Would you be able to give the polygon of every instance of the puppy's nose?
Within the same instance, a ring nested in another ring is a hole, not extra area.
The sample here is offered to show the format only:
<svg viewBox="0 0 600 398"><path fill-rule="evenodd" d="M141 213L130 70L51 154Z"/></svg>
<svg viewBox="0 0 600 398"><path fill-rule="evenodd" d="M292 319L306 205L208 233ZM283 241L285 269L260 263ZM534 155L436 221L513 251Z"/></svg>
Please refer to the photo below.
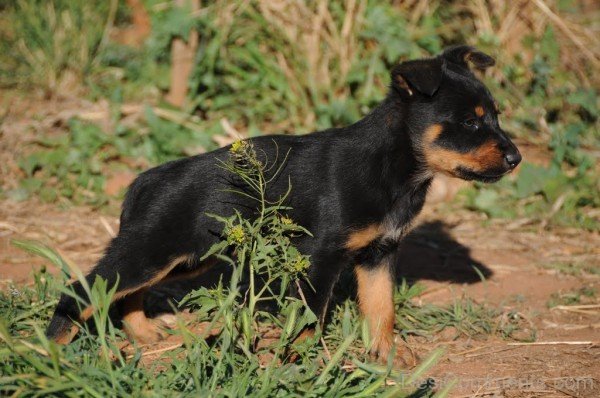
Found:
<svg viewBox="0 0 600 398"><path fill-rule="evenodd" d="M521 162L522 158L522 157L518 150L514 149L516 150L508 152L505 156L505 160L508 165L511 168L509 169L513 169Z"/></svg>

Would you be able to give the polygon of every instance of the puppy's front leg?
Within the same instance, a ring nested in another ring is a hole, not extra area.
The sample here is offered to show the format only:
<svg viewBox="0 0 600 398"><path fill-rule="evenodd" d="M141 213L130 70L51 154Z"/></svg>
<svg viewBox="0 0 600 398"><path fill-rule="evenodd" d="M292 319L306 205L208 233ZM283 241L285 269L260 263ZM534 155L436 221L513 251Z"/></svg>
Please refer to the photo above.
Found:
<svg viewBox="0 0 600 398"><path fill-rule="evenodd" d="M393 300L393 277L388 261L384 261L374 267L366 267L359 265L355 267L355 273L357 278L358 288L358 301L360 310L362 315L367 321L371 337L371 346L370 353L375 356L380 360L386 361L394 343L394 336L393 331L395 319Z"/></svg>

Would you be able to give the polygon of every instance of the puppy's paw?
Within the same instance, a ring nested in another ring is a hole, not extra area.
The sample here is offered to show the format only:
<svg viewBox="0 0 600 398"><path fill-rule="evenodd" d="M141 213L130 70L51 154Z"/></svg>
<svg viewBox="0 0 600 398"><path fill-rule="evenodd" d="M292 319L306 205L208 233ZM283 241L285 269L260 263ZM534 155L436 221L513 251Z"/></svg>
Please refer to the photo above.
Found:
<svg viewBox="0 0 600 398"><path fill-rule="evenodd" d="M369 353L372 359L382 364L387 364L390 359L390 355L394 354L392 361L394 367L411 368L415 366L417 359L412 351L401 343L397 344L392 333L374 340Z"/></svg>
<svg viewBox="0 0 600 398"><path fill-rule="evenodd" d="M154 321L144 317L142 318L136 319L134 323L127 321L124 322L124 329L129 339L137 343L146 345L158 342L166 338L167 334L164 328L164 324L159 321Z"/></svg>
<svg viewBox="0 0 600 398"><path fill-rule="evenodd" d="M387 363L389 355L392 351L394 344L393 334L380 334L374 338L370 349L369 353L371 357L379 362L383 363Z"/></svg>

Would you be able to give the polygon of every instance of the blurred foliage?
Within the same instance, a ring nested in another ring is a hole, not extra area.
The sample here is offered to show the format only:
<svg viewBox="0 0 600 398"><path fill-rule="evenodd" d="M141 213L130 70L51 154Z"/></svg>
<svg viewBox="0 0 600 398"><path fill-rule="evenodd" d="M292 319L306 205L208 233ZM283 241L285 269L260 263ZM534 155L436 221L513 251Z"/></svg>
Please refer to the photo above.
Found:
<svg viewBox="0 0 600 398"><path fill-rule="evenodd" d="M174 119L144 111L136 126L126 125L118 114L113 117L114 132L85 127L96 142L82 149L74 138L85 123L70 123L68 135L47 146L56 137L40 138L31 156L20 161L25 177L21 189L9 194L20 199L31 193L52 201L62 196L79 202L106 203L101 197L104 171L132 163L121 158L144 158L149 166L194 152L190 148L214 149L214 135L231 135L223 121L243 135L283 132L301 133L352 123L367 113L386 94L389 68L399 61L435 54L449 44L472 43L497 58L498 64L482 77L501 105L503 126L521 140L552 150L550 166L529 165L526 157L520 173L493 186L477 186L466 194L468 206L494 217L528 217L544 223L598 229L598 149L600 145L597 68L599 49L593 38L594 18L599 9L582 0L545 1L550 7L547 12L535 2L485 0L486 7L454 1L411 1L395 3L341 0L329 2L228 1L218 0L204 2L197 13L160 0L144 0L152 25L151 34L139 48L120 44L119 35L130 23L130 11L123 1L105 2L21 0L0 9L1 60L0 83L5 86L40 86L51 95L66 95L72 75L90 99L107 98L117 110L122 103L143 101L158 104L169 86L171 39L186 36L192 28L201 34L190 84L189 97L181 118ZM78 155L90 160L90 165L74 164ZM62 156L72 165L59 164ZM192 129L188 118L195 118Z"/></svg>
<svg viewBox="0 0 600 398"><path fill-rule="evenodd" d="M584 287L574 290L566 292L560 292L552 293L550 298L547 303L547 307L551 308L559 306L571 306L581 304L587 304L592 302L597 293L596 289L592 287L588 286L584 286Z"/></svg>
<svg viewBox="0 0 600 398"><path fill-rule="evenodd" d="M19 188L6 194L15 199L24 199L32 194L47 202L54 202L60 198L70 200L75 203L99 206L107 203L108 198L104 191L107 175L111 175L121 170L133 168L136 172L153 164L158 164L187 155L193 155L195 147L189 143L211 145L206 131L187 128L182 125L158 117L150 106L144 109L144 123L139 125L134 129L120 125L110 134L106 134L98 125L76 119L71 119L68 126L68 134L43 137L35 141L36 146L43 148L20 159L19 166L27 176L21 180Z"/></svg>
<svg viewBox="0 0 600 398"><path fill-rule="evenodd" d="M95 3L84 0L18 0L3 7L0 22L0 46L2 65L0 69L0 84L5 85L21 84L27 86L38 86L50 92L73 90L89 76L106 41L111 17L115 15L118 0Z"/></svg>

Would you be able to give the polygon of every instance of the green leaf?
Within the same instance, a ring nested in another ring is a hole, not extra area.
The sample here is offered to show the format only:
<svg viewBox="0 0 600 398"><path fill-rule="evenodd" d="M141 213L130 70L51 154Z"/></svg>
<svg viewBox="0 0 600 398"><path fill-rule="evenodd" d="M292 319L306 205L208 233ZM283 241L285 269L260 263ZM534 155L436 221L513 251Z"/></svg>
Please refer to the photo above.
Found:
<svg viewBox="0 0 600 398"><path fill-rule="evenodd" d="M497 202L499 198L499 195L497 191L490 189L481 189L477 195L474 200L474 204L477 209L490 213L497 207Z"/></svg>
<svg viewBox="0 0 600 398"><path fill-rule="evenodd" d="M587 111L593 116L596 117L600 116L598 109L598 97L596 91L592 89L586 90L581 88L576 91L570 94L567 98L568 102L573 105L579 105Z"/></svg>
<svg viewBox="0 0 600 398"><path fill-rule="evenodd" d="M552 177L552 173L550 169L528 163L524 163L521 167L516 183L516 194L518 198L525 198L537 193L541 193L545 184L547 183L548 179Z"/></svg>

